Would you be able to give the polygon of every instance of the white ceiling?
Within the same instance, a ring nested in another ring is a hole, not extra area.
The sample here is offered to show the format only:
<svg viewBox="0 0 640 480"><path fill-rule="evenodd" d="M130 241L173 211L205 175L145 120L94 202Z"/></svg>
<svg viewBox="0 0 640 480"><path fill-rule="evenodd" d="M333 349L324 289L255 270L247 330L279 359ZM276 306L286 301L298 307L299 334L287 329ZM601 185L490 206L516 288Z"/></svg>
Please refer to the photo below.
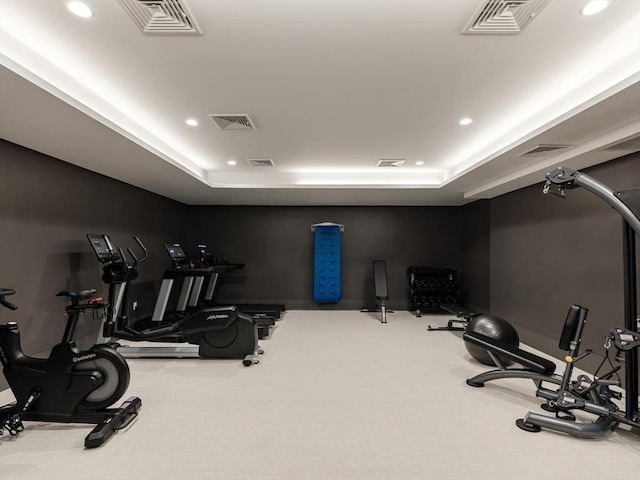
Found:
<svg viewBox="0 0 640 480"><path fill-rule="evenodd" d="M84 20L69 13L63 0L0 0L0 137L60 159L189 204L328 205L460 205L479 198L489 198L544 180L545 171L559 165L584 168L640 149L640 0L616 0L601 14L588 18L578 13L587 0L551 0L524 31L516 35L467 35L460 33L486 0L179 0L203 33L199 35L149 35L141 32L118 0L86 0L95 16ZM209 118L209 114L247 114L255 124L254 131L223 131ZM576 146L554 156L523 158L522 153L540 144L565 144ZM276 167L250 167L245 159L272 158ZM380 159L405 159L401 168L376 168ZM475 121L464 128L457 121L466 115ZM190 128L183 121L196 117L200 125Z"/></svg>

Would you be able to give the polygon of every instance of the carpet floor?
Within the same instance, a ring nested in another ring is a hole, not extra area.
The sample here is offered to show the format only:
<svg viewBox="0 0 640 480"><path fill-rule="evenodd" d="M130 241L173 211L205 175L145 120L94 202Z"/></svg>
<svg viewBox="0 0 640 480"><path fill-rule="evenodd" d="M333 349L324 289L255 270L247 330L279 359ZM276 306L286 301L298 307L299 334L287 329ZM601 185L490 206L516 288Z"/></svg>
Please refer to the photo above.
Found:
<svg viewBox="0 0 640 480"><path fill-rule="evenodd" d="M446 325L447 316L417 317L403 311L388 315L388 324L380 324L377 314L348 311L288 311L261 345L265 352L259 364L244 368L239 360L166 359L128 359L132 377L127 394L141 397L143 406L137 419L100 448L85 450L82 443L91 428L84 425L25 422L25 430L16 437L0 436L0 479L5 480L110 480L116 478L130 480L422 480L426 479L505 480L557 478L640 480L640 435L623 426L601 439L585 440L549 431L526 433L513 423L529 411L542 413L533 382L522 379L498 380L478 389L467 386L464 380L489 368L471 359L458 332L427 332L427 324ZM11 391L0 392L2 404L12 401Z"/></svg>

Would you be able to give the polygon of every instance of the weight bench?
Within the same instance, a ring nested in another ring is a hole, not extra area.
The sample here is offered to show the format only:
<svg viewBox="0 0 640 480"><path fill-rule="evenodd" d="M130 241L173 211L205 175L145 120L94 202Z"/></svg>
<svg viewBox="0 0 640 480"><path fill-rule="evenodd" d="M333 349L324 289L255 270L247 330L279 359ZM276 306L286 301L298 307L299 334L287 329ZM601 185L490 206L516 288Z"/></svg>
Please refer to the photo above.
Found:
<svg viewBox="0 0 640 480"><path fill-rule="evenodd" d="M476 332L464 332L463 340L486 349L497 368L477 375L467 380L467 384L474 387L483 387L485 382L503 378L527 378L533 380L540 390L540 383L544 381L559 385L568 381L573 365L592 351L588 350L578 355L578 351L582 333L588 310L574 304L569 309L559 342L559 348L570 353L565 358L567 367L563 376L554 374L557 365L551 361L515 346L486 336ZM521 368L507 368L497 355L499 355L523 367Z"/></svg>
<svg viewBox="0 0 640 480"><path fill-rule="evenodd" d="M388 309L386 303L388 296L386 269L386 263L382 260L373 260L374 280L374 287L377 304L375 309L362 308L360 312L380 312L381 317L380 318L381 323L387 323L386 316L387 313L394 313L393 310Z"/></svg>
<svg viewBox="0 0 640 480"><path fill-rule="evenodd" d="M512 345L486 336L476 332L464 332L463 337L464 341L474 344L486 349L491 358L499 369L483 373L467 380L467 384L474 387L482 387L486 381L502 378L523 378L542 379L547 380L547 377L553 374L556 368L556 364L546 359ZM507 368L498 355L510 360L525 368Z"/></svg>
<svg viewBox="0 0 640 480"><path fill-rule="evenodd" d="M469 311L457 304L445 303L440 304L440 308L454 314L458 318L449 320L446 327L432 327L428 324L428 331L464 331L472 318L480 314ZM452 326L457 323L462 324L462 326L458 327Z"/></svg>

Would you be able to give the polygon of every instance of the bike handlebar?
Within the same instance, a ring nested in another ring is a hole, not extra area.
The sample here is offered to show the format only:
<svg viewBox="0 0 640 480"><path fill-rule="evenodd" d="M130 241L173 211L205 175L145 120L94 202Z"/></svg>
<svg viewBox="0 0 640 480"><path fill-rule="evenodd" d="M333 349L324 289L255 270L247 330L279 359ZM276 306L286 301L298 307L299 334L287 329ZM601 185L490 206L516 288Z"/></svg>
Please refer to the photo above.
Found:
<svg viewBox="0 0 640 480"><path fill-rule="evenodd" d="M5 299L5 296L7 296L15 294L15 290L13 289L4 288L0 288L0 304L7 308L11 310L16 310L18 307Z"/></svg>

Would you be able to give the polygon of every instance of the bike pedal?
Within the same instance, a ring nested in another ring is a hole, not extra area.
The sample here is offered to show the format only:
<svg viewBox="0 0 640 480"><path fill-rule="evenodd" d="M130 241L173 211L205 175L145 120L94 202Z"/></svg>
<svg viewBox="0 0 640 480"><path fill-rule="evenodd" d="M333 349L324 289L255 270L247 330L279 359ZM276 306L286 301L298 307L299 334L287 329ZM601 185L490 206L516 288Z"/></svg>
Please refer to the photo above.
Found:
<svg viewBox="0 0 640 480"><path fill-rule="evenodd" d="M10 435L15 436L20 432L24 430L24 426L22 422L19 414L14 414L7 418L5 422L4 428L6 428Z"/></svg>

